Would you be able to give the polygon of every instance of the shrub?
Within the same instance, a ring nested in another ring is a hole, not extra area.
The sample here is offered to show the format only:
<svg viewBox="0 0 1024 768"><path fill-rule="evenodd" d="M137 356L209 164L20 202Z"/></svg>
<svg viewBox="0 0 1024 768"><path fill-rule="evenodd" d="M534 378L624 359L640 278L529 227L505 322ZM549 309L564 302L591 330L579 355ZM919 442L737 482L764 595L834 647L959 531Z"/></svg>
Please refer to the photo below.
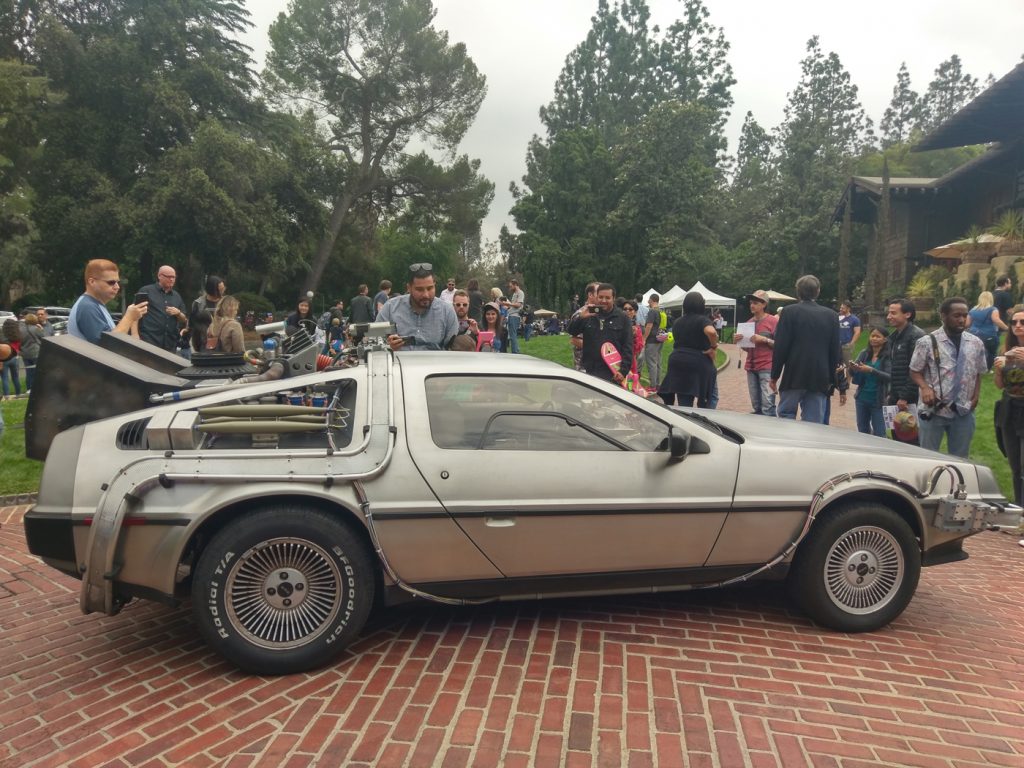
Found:
<svg viewBox="0 0 1024 768"><path fill-rule="evenodd" d="M253 311L257 316L261 316L266 313L275 311L272 303L266 298L257 294L248 292L241 292L233 294L239 302L239 313L243 318L248 311Z"/></svg>

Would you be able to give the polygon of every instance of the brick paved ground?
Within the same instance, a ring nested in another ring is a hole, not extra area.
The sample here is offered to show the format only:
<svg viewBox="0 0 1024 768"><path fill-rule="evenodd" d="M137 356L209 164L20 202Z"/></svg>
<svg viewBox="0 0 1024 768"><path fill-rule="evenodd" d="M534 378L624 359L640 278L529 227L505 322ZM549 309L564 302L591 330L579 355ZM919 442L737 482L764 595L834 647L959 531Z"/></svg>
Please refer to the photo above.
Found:
<svg viewBox="0 0 1024 768"><path fill-rule="evenodd" d="M745 371L738 367L745 357L736 345L723 344L719 347L729 355L729 362L719 372L720 409L741 412L750 412L751 408L747 387ZM855 430L856 420L853 400L854 388L850 389L846 405L840 406L840 398L838 394L832 396L830 425Z"/></svg>
<svg viewBox="0 0 1024 768"><path fill-rule="evenodd" d="M821 631L788 609L778 586L766 585L672 595L568 600L466 608L424 606L389 610L375 616L357 644L331 667L313 674L268 679L244 675L228 667L198 640L188 610L134 602L116 617L84 616L78 611L77 581L55 574L27 555L21 521L25 506L0 509L0 764L7 766L540 766L923 766L1024 766L1024 613L1019 606L1019 586L1024 580L1024 551L1013 537L987 532L968 541L971 561L925 570L916 598L903 616L882 632L854 636Z"/></svg>

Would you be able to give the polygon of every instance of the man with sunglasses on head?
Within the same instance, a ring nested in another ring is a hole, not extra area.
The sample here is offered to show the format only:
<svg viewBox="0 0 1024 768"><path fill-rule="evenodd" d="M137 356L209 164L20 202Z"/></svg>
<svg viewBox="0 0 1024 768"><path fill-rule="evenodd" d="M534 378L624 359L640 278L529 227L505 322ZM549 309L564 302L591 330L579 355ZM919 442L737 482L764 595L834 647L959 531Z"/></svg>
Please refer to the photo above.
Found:
<svg viewBox="0 0 1024 768"><path fill-rule="evenodd" d="M457 335L459 323L453 305L437 299L433 267L429 262L411 264L406 294L390 299L383 307L377 317L377 322L391 322L395 327L397 333L387 336L387 342L392 350L397 351L402 349L425 350L447 349L452 339Z"/></svg>
<svg viewBox="0 0 1024 768"><path fill-rule="evenodd" d="M67 329L69 334L98 345L103 332L110 331L121 333L127 333L135 323L146 315L148 308L147 303L128 305L122 319L116 325L105 305L116 298L120 290L119 268L114 262L104 259L95 259L88 262L85 269L85 291L74 304L70 313Z"/></svg>

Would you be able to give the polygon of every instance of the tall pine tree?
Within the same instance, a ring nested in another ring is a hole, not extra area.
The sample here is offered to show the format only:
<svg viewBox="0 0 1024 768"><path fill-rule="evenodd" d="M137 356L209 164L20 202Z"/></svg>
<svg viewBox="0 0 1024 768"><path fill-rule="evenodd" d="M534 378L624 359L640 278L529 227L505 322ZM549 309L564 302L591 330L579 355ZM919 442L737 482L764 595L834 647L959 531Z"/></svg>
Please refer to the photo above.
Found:
<svg viewBox="0 0 1024 768"><path fill-rule="evenodd" d="M919 95L910 87L910 76L904 61L897 75L897 82L892 91L893 96L880 124L882 147L886 148L909 140L912 129L919 124L922 106Z"/></svg>
<svg viewBox="0 0 1024 768"><path fill-rule="evenodd" d="M920 130L924 133L931 131L962 108L978 94L978 79L963 71L962 63L958 55L954 54L937 68L933 79L923 97L919 125Z"/></svg>

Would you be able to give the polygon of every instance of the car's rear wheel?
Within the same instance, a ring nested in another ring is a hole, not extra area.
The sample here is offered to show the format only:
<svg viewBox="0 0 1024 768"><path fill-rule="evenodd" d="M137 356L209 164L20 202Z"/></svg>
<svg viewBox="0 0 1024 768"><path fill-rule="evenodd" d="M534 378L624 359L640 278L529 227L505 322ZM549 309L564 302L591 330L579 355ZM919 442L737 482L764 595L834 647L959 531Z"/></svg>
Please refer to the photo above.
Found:
<svg viewBox="0 0 1024 768"><path fill-rule="evenodd" d="M836 630L850 632L872 631L886 625L902 613L912 598L919 580L921 564L920 548L910 526L891 509L877 503L855 503L829 510L816 520L811 530L799 547L789 574L788 585L791 597L816 622Z"/></svg>
<svg viewBox="0 0 1024 768"><path fill-rule="evenodd" d="M215 535L203 552L195 570L192 590L194 615L205 640L228 660L244 670L260 674L288 674L321 666L336 656L362 629L373 602L375 581L368 549L349 524L321 510L296 507L265 509L238 518Z"/></svg>

